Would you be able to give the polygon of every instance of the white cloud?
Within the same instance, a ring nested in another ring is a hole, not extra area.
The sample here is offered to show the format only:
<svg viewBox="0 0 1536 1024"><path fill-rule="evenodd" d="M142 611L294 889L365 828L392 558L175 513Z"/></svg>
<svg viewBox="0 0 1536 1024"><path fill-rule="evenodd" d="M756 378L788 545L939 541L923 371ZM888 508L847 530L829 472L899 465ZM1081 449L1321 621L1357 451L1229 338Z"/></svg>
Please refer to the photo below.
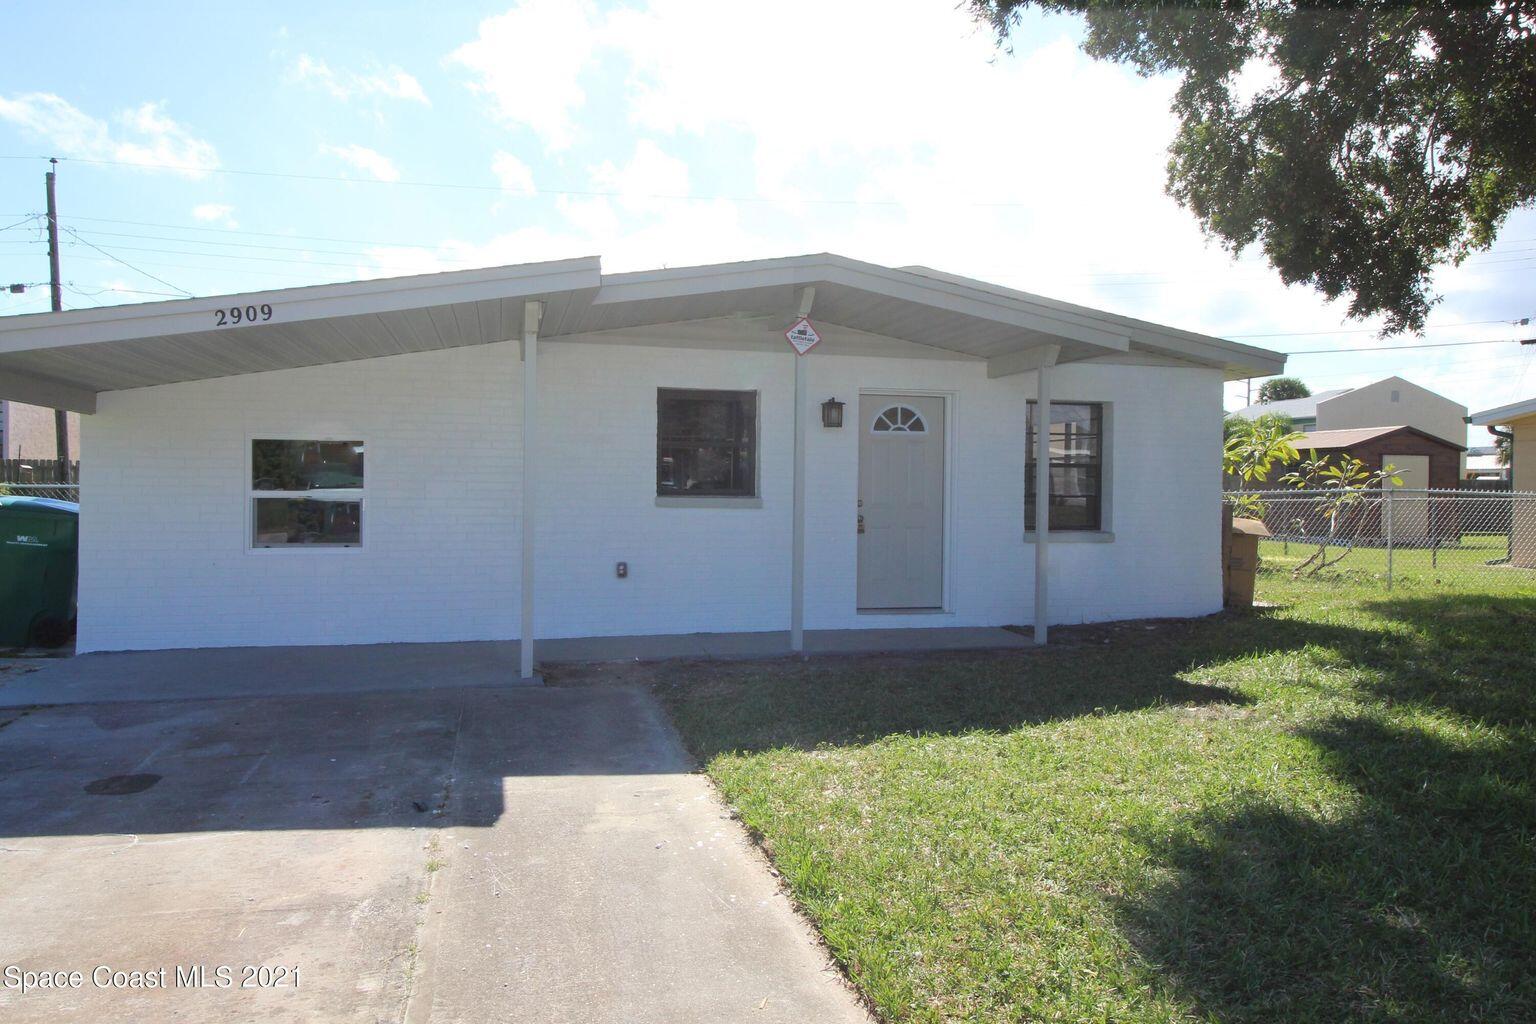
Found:
<svg viewBox="0 0 1536 1024"><path fill-rule="evenodd" d="M12 123L28 135L42 140L57 150L59 156L150 165L147 169L166 170L192 178L200 178L220 164L214 145L193 135L187 128L163 114L158 103L145 103L118 113L113 123L88 115L59 96L51 93L28 93L10 97L0 96L0 120Z"/></svg>
<svg viewBox="0 0 1536 1024"><path fill-rule="evenodd" d="M673 209L676 199L690 195L690 178L688 165L682 160L667 154L652 140L642 138L630 160L621 167L608 160L591 169L591 180L596 190L618 193L624 206L635 211L656 211Z"/></svg>
<svg viewBox="0 0 1536 1024"><path fill-rule="evenodd" d="M288 69L288 80L320 88L343 102L358 98L383 98L417 102L423 104L430 103L420 83L414 76L395 66L365 72L335 71L326 62L306 54L300 55Z"/></svg>
<svg viewBox="0 0 1536 1024"><path fill-rule="evenodd" d="M400 177L399 171L390 159L377 151L357 144L342 145L324 145L320 147L322 153L333 155L354 167L369 174L378 180L388 182L398 181Z"/></svg>
<svg viewBox="0 0 1536 1024"><path fill-rule="evenodd" d="M411 260L521 261L597 252L611 271L827 250L890 265L921 263L1064 299L1211 333L1344 332L1253 340L1280 348L1370 347L1373 338L1309 288L1285 288L1256 251L1236 260L1202 236L1193 217L1164 193L1168 146L1177 126L1167 107L1176 83L1167 77L1141 78L1120 65L1092 61L1079 51L1077 19L1032 19L1013 56L999 53L990 34L953 6L924 0L891 0L874 19L856 5L788 0L767 7L692 0L636 0L631 6L602 11L588 0L526 0L479 25L476 37L450 55L503 123L529 129L555 154L575 143L615 140L581 183L564 171L553 183L617 196L556 196L554 225L521 230L480 245L457 243L413 253ZM1496 380L1481 397L1452 387L1487 349L1441 354L1297 359L1296 371L1320 381L1374 379L1397 370L1473 405L1495 404ZM1438 276L1447 297L1432 324L1531 314L1518 287L1522 266L1471 266ZM659 199L692 191L751 196L754 202ZM1272 72L1254 65L1241 77L1244 91L1263 88ZM1536 234L1534 223L1505 229L1508 237Z"/></svg>
<svg viewBox="0 0 1536 1024"><path fill-rule="evenodd" d="M524 162L512 154L498 150L494 155L491 168L502 188L518 195L532 195L536 190L531 170Z"/></svg>
<svg viewBox="0 0 1536 1024"><path fill-rule="evenodd" d="M449 54L448 62L464 67L476 76L468 88L490 100L494 114L505 123L526 126L539 135L550 150L569 148L577 132L571 115L585 103L585 94L578 81L596 52L598 41L594 33L594 10L588 0L527 0L506 13L480 22L477 37Z"/></svg>
<svg viewBox="0 0 1536 1024"><path fill-rule="evenodd" d="M205 203L194 206L191 212L194 219L208 223L216 223L229 228L238 227L238 223L233 217L234 207L228 204L212 203Z"/></svg>

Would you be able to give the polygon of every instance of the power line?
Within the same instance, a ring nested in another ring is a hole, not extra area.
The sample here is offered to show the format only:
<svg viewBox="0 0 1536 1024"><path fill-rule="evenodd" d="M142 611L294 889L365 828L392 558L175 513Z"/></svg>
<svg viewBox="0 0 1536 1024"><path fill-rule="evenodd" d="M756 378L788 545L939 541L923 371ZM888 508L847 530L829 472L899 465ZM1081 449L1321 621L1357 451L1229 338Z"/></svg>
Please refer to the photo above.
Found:
<svg viewBox="0 0 1536 1024"><path fill-rule="evenodd" d="M290 240L309 240L388 248L416 248L438 253L445 247L443 242L415 242L368 240L254 231L245 229L146 222L111 218L77 217L73 220L157 228L174 231L224 234ZM129 232L115 232L97 229L95 235L202 245L247 248L266 248L274 250L374 258L375 253L350 250L331 250L284 246L266 246L255 243L200 239ZM1098 274L1073 275L1065 280L1078 281L1102 280L1101 287L1139 287L1160 282L1209 278L1209 274L1197 272L1179 275L1167 275L1160 272L1106 272ZM1228 278L1240 275L1253 279L1270 276L1264 268L1253 268L1251 273L1235 268ZM1536 261L1536 249L1531 254L1506 261L1523 263ZM473 261L439 255L440 261L468 265ZM1146 276L1148 281L1122 281L1109 279Z"/></svg>
<svg viewBox="0 0 1536 1024"><path fill-rule="evenodd" d="M280 257L193 251L129 245L114 245L120 251L140 252L228 260L251 261L313 267L333 267L357 270L357 262L343 262L297 259ZM421 267L409 267L398 264L375 263L363 269L393 270L412 273L423 272ZM70 231L76 238L99 251L104 251L75 232Z"/></svg>
<svg viewBox="0 0 1536 1024"><path fill-rule="evenodd" d="M1282 337L1327 336L1341 334L1378 333L1378 328L1338 328L1340 329L1299 332L1289 332L1234 334L1224 336L1231 339L1247 338L1254 339ZM1516 325L1531 318L1506 318L1500 319L1427 325L1425 330L1449 329L1447 328L1501 324Z"/></svg>
<svg viewBox="0 0 1536 1024"><path fill-rule="evenodd" d="M1354 348L1343 348L1291 351L1284 353L1289 356L1300 355L1338 354L1342 353L1360 354L1386 353L1410 350L1445 348L1478 345L1501 344L1514 344L1516 339L1490 339L1482 340L1416 344Z"/></svg>
<svg viewBox="0 0 1536 1024"><path fill-rule="evenodd" d="M139 268L102 248L84 239L73 229L65 228L66 232L91 248L101 253L105 256L142 275L179 292L185 297L195 297L192 293L176 285Z"/></svg>
<svg viewBox="0 0 1536 1024"><path fill-rule="evenodd" d="M639 198L693 202L710 202L721 201L783 205L817 205L903 207L912 204L899 200L865 200L842 198L812 198L646 193L585 189L532 188L476 183L396 179L387 181L375 178L161 163L66 157L59 160L91 165L118 166L176 171L193 174L209 173L295 180L456 190L525 196L530 194L584 198ZM964 202L957 204L981 208L1022 208L1033 204L1018 201L986 203ZM41 159L33 156L0 155L0 159L13 160Z"/></svg>
<svg viewBox="0 0 1536 1024"><path fill-rule="evenodd" d="M108 293L115 293L156 296L179 298L186 297L180 292L166 292L114 287L105 287L93 290L84 290L78 287L73 281L65 282L65 286L77 294L93 297Z"/></svg>
<svg viewBox="0 0 1536 1024"><path fill-rule="evenodd" d="M112 237L208 246L217 246L331 255L356 256L368 257L373 254L367 251L347 250L315 249L306 247L284 246L259 243L185 238L171 236L138 234L129 232L116 232L93 229L93 237ZM411 248L438 249L437 245L397 246ZM470 261L456 258L453 262L465 263Z"/></svg>
<svg viewBox="0 0 1536 1024"><path fill-rule="evenodd" d="M386 241L325 236L317 236L278 232L266 232L247 229L141 221L110 218L72 216L71 221L117 224L185 231L211 232L294 240L315 241L382 247L417 248L438 248L442 243Z"/></svg>

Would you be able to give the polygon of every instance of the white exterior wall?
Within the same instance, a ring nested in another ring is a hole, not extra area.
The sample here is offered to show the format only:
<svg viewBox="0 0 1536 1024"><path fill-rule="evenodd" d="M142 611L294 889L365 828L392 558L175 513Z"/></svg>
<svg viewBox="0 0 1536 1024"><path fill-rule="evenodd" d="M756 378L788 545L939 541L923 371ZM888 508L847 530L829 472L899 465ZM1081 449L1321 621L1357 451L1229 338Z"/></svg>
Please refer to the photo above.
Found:
<svg viewBox="0 0 1536 1024"><path fill-rule="evenodd" d="M102 394L96 415L84 417L78 650L450 640L516 636L518 617L518 348L506 343ZM362 548L249 549L247 448L251 437L302 436L366 441Z"/></svg>
<svg viewBox="0 0 1536 1024"><path fill-rule="evenodd" d="M520 363L516 344L502 344L104 394L85 427L79 650L516 638L519 616ZM788 629L790 600L793 357L775 329L735 321L645 329L625 337L541 341L537 628L541 637ZM808 367L806 627L810 629L1025 624L1032 618L1033 550L1023 535L1025 401L1034 391L1032 374L989 380L981 361L942 358L904 343L828 328ZM1210 613L1220 608L1219 517L1220 373L1187 367L1081 363L1055 370L1056 398L1107 403L1107 544L1052 540L1052 616L1055 623ZM859 390L941 392L949 401L950 481L945 613L864 616L855 609ZM363 548L248 550L246 448L259 435L361 439L367 443ZM655 493L656 390L659 386L758 390L760 503L740 508L658 508ZM820 427L819 404L833 395L847 403L847 424L838 431ZM628 579L615 577L617 561L629 563ZM671 339L681 348L631 343Z"/></svg>

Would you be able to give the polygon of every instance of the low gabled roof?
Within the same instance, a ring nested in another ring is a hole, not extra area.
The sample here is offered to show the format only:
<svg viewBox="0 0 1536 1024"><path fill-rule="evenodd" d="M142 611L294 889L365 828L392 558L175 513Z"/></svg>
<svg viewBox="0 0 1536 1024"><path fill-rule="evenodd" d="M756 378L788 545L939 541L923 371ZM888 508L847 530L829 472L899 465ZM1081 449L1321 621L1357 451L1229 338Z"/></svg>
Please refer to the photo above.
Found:
<svg viewBox="0 0 1536 1024"><path fill-rule="evenodd" d="M1317 415L1317 407L1320 402L1351 392L1350 387L1319 392L1311 396L1250 405L1236 411L1233 415L1252 420L1264 415L1275 414L1282 414L1293 419L1315 419Z"/></svg>
<svg viewBox="0 0 1536 1024"><path fill-rule="evenodd" d="M189 299L0 318L0 397L90 412L100 392L518 339L526 302L543 303L540 337L554 338L725 316L755 315L790 323L807 290L815 289L813 320L987 360L1055 346L1061 363L1137 351L1220 369L1229 379L1278 373L1285 363L1281 354L920 268L893 269L825 253L787 258L605 275L597 257Z"/></svg>
<svg viewBox="0 0 1536 1024"><path fill-rule="evenodd" d="M1467 419L1468 424L1485 426L1503 424L1514 420L1536 415L1536 398L1534 398L1471 414Z"/></svg>
<svg viewBox="0 0 1536 1024"><path fill-rule="evenodd" d="M1464 446L1455 444L1415 427L1404 425L1340 429L1306 432L1294 446L1299 450L1338 450L1347 449L1379 438L1402 432L1408 432L1460 451L1466 450Z"/></svg>

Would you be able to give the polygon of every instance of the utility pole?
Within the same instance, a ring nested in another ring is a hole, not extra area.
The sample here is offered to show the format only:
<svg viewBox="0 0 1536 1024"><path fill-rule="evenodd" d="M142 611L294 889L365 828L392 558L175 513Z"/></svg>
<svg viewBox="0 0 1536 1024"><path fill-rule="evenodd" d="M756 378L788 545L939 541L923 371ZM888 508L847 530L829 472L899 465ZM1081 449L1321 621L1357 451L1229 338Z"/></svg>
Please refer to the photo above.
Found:
<svg viewBox="0 0 1536 1024"><path fill-rule="evenodd" d="M55 169L50 169L46 174L47 224L49 250L51 307L54 312L62 311L62 304L59 243L55 189ZM56 441L56 452L61 480L67 477L70 455L67 412L61 409L54 409ZM50 158L51 168L56 168L57 158Z"/></svg>

